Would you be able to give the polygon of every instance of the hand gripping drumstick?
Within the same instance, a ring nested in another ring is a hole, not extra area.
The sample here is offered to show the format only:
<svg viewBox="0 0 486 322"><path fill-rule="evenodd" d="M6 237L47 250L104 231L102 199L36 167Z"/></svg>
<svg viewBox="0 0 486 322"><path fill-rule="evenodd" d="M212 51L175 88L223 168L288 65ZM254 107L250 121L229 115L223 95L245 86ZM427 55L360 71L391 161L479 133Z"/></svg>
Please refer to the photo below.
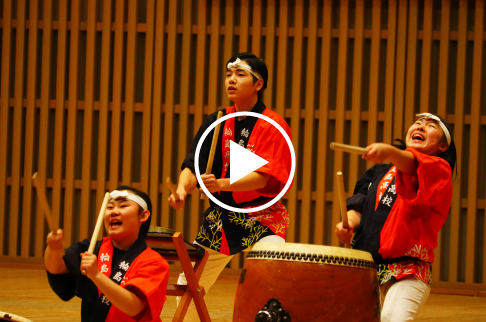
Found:
<svg viewBox="0 0 486 322"><path fill-rule="evenodd" d="M361 154L362 155L367 153L367 152L366 148L358 147L350 145L332 142L330 145L330 148L334 150L339 150L345 152L357 154Z"/></svg>
<svg viewBox="0 0 486 322"><path fill-rule="evenodd" d="M215 127L211 146L207 165L205 174L211 174L213 161L219 134L220 128L221 123L220 123ZM217 116L217 120L218 120L223 116L223 112L219 111ZM205 199L208 197L204 194L200 194L200 199Z"/></svg>
<svg viewBox="0 0 486 322"><path fill-rule="evenodd" d="M176 200L177 201L179 201L180 200L179 195L175 192L177 192L177 186L174 184L172 182L170 177L167 177L166 180L166 182L168 186L170 191Z"/></svg>
<svg viewBox="0 0 486 322"><path fill-rule="evenodd" d="M88 252L93 253L93 252L95 248L100 229L101 229L103 223L103 219L107 206L108 202L110 198L110 193L106 191L105 196L98 217L94 231L89 245ZM81 272L82 275L86 275L86 270L83 269Z"/></svg>
<svg viewBox="0 0 486 322"><path fill-rule="evenodd" d="M343 227L344 228L349 230L346 201L344 185L343 176L342 172L337 172L336 176L337 178L338 193L339 197L341 214L342 219ZM345 246L347 248L351 248L350 243L346 243Z"/></svg>

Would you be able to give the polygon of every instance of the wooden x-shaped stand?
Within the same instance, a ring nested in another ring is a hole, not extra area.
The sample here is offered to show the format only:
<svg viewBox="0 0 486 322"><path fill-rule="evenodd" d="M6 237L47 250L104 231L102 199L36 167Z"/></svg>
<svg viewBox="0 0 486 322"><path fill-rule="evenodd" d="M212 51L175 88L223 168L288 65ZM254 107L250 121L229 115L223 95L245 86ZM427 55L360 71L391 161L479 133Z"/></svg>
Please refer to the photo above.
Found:
<svg viewBox="0 0 486 322"><path fill-rule="evenodd" d="M184 273L187 281L187 285L169 284L167 290L166 294L172 296L181 296L182 298L177 309L172 321L183 321L191 300L195 300L194 301L200 320L204 322L211 322L204 299L205 292L203 287L199 286L199 280L208 259L208 252L202 255L191 245L185 242L181 233L169 229L157 227L150 227L146 240L147 245L161 254L167 261L180 261ZM191 261L196 263L193 268Z"/></svg>

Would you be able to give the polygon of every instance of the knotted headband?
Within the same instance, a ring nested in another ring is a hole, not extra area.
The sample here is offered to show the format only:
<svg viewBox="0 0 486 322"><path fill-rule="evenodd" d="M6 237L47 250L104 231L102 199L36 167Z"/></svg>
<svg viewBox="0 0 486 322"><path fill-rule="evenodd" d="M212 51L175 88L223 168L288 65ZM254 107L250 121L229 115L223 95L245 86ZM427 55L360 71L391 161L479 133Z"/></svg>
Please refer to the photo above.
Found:
<svg viewBox="0 0 486 322"><path fill-rule="evenodd" d="M258 72L252 70L252 69L249 65L245 64L241 64L242 62L238 57L235 61L228 63L227 68L229 70L232 68L240 69L244 69L246 70L258 79L260 79L262 78L259 74Z"/></svg>
<svg viewBox="0 0 486 322"><path fill-rule="evenodd" d="M440 119L439 117L430 113L422 113L420 114L415 115L420 118L419 119L419 120L424 119L432 119L436 121L439 125L443 131L447 141L448 145L450 145L451 140L451 136L449 131L445 125Z"/></svg>
<svg viewBox="0 0 486 322"><path fill-rule="evenodd" d="M125 198L133 201L140 205L143 209L144 211L148 209L147 204L144 199L137 195L129 192L126 190L123 191L115 190L110 193L110 199L116 199L120 197L124 197Z"/></svg>

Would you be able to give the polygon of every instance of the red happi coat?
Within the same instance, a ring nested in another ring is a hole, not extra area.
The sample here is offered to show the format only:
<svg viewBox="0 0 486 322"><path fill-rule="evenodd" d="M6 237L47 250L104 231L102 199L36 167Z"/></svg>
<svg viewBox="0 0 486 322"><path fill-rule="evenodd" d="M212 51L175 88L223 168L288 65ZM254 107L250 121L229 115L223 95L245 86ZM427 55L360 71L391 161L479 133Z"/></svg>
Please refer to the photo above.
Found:
<svg viewBox="0 0 486 322"><path fill-rule="evenodd" d="M440 157L425 155L411 148L406 150L412 152L418 163L416 174L410 175L397 171L395 182L397 195L396 200L385 223L381 232L381 246L379 252L383 258L414 257L424 261L432 263L434 259L433 249L437 247L437 235L447 218L452 197L452 172L448 163Z"/></svg>
<svg viewBox="0 0 486 322"><path fill-rule="evenodd" d="M291 163L289 147L282 134L270 123L262 119L258 119L249 138L247 145L247 149L269 162L255 172L264 173L271 175L269 181L265 187L260 189L249 191L236 191L232 193L234 201L239 204L253 200L261 196L272 198L279 194L284 187L290 175ZM225 123L223 134L223 148L222 150L223 162L229 162L229 146L225 146L224 141L229 140L234 141L234 130L235 118L230 118ZM261 114L268 117L273 120L285 130L290 138L290 130L287 123L275 112L265 107ZM226 115L231 114L236 112L235 106L226 107ZM220 178L225 178L227 170L224 167Z"/></svg>
<svg viewBox="0 0 486 322"><path fill-rule="evenodd" d="M230 168L230 142L231 140L269 162L254 172L270 174L270 179L264 188L248 191L239 192L223 191L213 193L214 197L225 204L233 207L246 209L256 207L267 203L280 193L289 179L291 168L291 159L289 146L281 133L270 123L262 119L253 117L249 117L239 120L229 119L222 123L219 134L211 173L217 178L229 178ZM285 233L289 223L289 217L284 205L280 201L262 211L250 213L233 212L218 206L210 200L210 207L205 211L203 224L196 239L199 244L228 255L232 255L244 250L265 237L275 235L285 238ZM205 131L215 121L217 113L213 113L206 118L194 138L190 152L186 157L182 165L181 169L189 168L194 173L195 153L196 147ZM269 109L259 100L250 112L259 113L268 117L280 125L289 137L292 137L290 128L280 115ZM210 133L202 144L199 156L199 169L201 173L205 172L212 138ZM235 112L235 105L223 109L223 114L231 114Z"/></svg>
<svg viewBox="0 0 486 322"><path fill-rule="evenodd" d="M117 308L112 304L105 321L119 322L146 321L151 321L156 322L161 321L160 316L166 297L165 293L168 285L169 271L168 263L155 251L148 247L130 264L121 282L120 286L138 295L143 294L144 299L148 304L146 309L133 318L129 316ZM103 238L100 250L98 254L98 270L110 278L112 263L110 262L113 252L113 246L110 238ZM100 295L100 290L97 294Z"/></svg>

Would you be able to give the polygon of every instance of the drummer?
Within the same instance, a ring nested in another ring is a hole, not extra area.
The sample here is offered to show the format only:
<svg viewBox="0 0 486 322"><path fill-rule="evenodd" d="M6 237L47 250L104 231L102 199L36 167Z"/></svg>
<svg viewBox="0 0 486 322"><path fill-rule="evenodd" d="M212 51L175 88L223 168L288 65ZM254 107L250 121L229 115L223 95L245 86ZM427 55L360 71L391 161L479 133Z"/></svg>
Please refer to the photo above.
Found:
<svg viewBox="0 0 486 322"><path fill-rule="evenodd" d="M82 298L81 313L81 321L161 321L160 316L166 296L169 274L168 262L145 244L145 239L150 225L152 205L150 199L145 193L123 185L110 193L110 198L104 216L104 225L109 237L98 242L93 254L88 252L89 240L76 243L66 249L64 257L61 256L64 249L63 232L60 228L55 236L51 231L47 238L47 248L45 252L45 265L50 286L62 300L67 301L76 296ZM81 275L82 270L86 271L86 276Z"/></svg>
<svg viewBox="0 0 486 322"><path fill-rule="evenodd" d="M291 164L290 151L282 134L270 123L255 117L246 117L229 118L221 124L211 175L200 175L204 185L213 195L226 205L239 208L249 208L263 205L279 194L289 179ZM209 253L209 258L198 284L204 287L207 293L223 269L234 255L250 247L257 242L267 241L274 242L285 242L285 233L289 223L288 213L284 205L279 201L268 208L259 212L247 213L232 212L219 206L210 199L210 207L203 213L204 221L194 242ZM254 112L267 116L276 122L291 136L290 128L282 117L265 106L261 100L268 81L268 71L265 62L250 53L239 53L228 60L226 67L225 87L227 96L235 105L222 109L224 115L236 112ZM192 143L190 151L183 162L177 188L178 202L173 194L169 196L169 204L179 210L184 207L186 196L197 187L197 179L195 173L194 158L197 145L203 133L217 118L217 112L208 116L203 122ZM230 140L270 162L262 167L230 185ZM201 173L205 173L214 129L204 142L199 155L199 168ZM199 321L195 307L192 302L184 321ZM181 274L178 284L186 284L185 276Z"/></svg>
<svg viewBox="0 0 486 322"><path fill-rule="evenodd" d="M431 264L434 259L433 249L437 247L437 234L447 218L452 196L452 174L456 164L456 149L447 124L439 117L429 113L418 114L418 120L409 128L404 141L398 140L402 145L395 146L379 143L370 144L362 158L376 163L357 181L353 196L347 199L349 230L343 228L342 222L335 227L339 241L348 244L355 233L352 243L353 248L370 252L378 266L381 296L383 305L381 321L408 321L413 320L420 308L424 305L430 292L431 274ZM380 164L388 160L393 164Z"/></svg>

